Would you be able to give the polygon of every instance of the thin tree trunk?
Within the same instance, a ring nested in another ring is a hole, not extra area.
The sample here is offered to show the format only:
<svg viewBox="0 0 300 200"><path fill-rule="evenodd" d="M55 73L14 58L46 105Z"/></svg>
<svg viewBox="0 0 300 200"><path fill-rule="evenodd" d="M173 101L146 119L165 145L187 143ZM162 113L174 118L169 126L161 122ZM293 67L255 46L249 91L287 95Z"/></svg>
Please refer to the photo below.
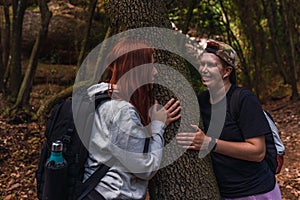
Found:
<svg viewBox="0 0 300 200"><path fill-rule="evenodd" d="M193 16L193 11L196 6L199 2L201 0L194 0L190 1L190 4L189 9L187 14L187 18L185 22L185 24L183 30L183 34L187 34L189 30L190 23Z"/></svg>
<svg viewBox="0 0 300 200"><path fill-rule="evenodd" d="M11 24L10 23L9 6L9 1L7 0L3 0L4 11L5 21L4 38L5 38L4 41L5 41L3 47L4 45L4 52L3 59L4 59L3 63L5 68L7 67L8 63L9 54L10 50L10 28Z"/></svg>
<svg viewBox="0 0 300 200"><path fill-rule="evenodd" d="M5 20L5 25L4 34L3 39L4 37L4 42L3 47L4 45L3 60L4 73L3 78L3 91L5 92L6 83L7 83L9 75L9 66L8 68L9 62L10 44L11 39L10 38L10 26L11 28L9 9L9 1L7 0L3 0L3 5Z"/></svg>
<svg viewBox="0 0 300 200"><path fill-rule="evenodd" d="M279 41L282 39L277 35L279 34L279 30L276 26L276 20L273 14L278 12L276 6L276 4L272 1L265 0L261 0L261 1L263 5L265 15L267 18L268 26L270 31L270 35L272 43L271 44L274 54L274 58L281 73L285 82L288 82L289 78L288 73L285 66L283 59L283 57L280 52L281 52Z"/></svg>
<svg viewBox="0 0 300 200"><path fill-rule="evenodd" d="M264 33L261 29L261 25L257 22L261 21L262 15L262 10L259 4L255 3L251 1L245 1L241 0L239 1L235 1L237 7L239 12L238 13L241 23L243 27L244 33L246 35L248 43L248 48L251 49L247 55L248 59L248 68L252 68L253 74L253 79L251 87L254 88L256 95L261 98L262 87L264 87L266 79L264 79L265 75L263 72L263 68L264 64L262 62L265 57L265 53L266 41ZM261 37L257 37L258 34Z"/></svg>
<svg viewBox="0 0 300 200"><path fill-rule="evenodd" d="M31 90L34 77L37 68L38 60L38 56L39 52L44 40L46 39L48 31L48 25L49 25L52 14L49 10L46 1L42 0L38 0L41 16L41 18L40 29L33 47L31 54L26 72L20 88L16 102L14 106L13 105L13 109L16 108L21 107L28 104L28 102Z"/></svg>
<svg viewBox="0 0 300 200"><path fill-rule="evenodd" d="M212 169L210 157L207 156L201 160L198 156L198 151L188 151L172 163L161 169L157 173L152 179L149 184L149 192L151 199L170 199L174 200L191 199L219 199L219 193L216 181ZM110 18L111 26L113 34L119 33L131 29L143 27L162 27L171 29L171 25L165 8L164 1L156 0L150 0L146 1L142 0L110 0L106 6L106 11ZM156 63L172 66L176 71L185 76L186 79L191 80L188 69L185 62L178 56L162 51L156 51L155 56ZM180 84L175 84L178 90L184 96L181 104L183 108L190 103L191 97L185 94L186 89L181 82L167 68L159 71L158 78L167 79L173 79L172 81ZM165 104L173 95L171 91L167 90L163 87L156 87L156 97L161 104ZM164 135L166 146L174 138L179 126L179 121L168 127ZM193 121L192 111L188 107L184 112L180 123L189 126L190 123L198 123L199 118ZM164 148L163 162L169 162L179 149L175 148ZM164 37L162 34L160 37Z"/></svg>
<svg viewBox="0 0 300 200"><path fill-rule="evenodd" d="M0 48L1 46L0 51L0 93L4 91L4 72L3 74L4 68L3 62L2 51L2 38L1 40L2 36L2 28L0 25Z"/></svg>
<svg viewBox="0 0 300 200"><path fill-rule="evenodd" d="M78 58L77 67L81 67L80 66L84 58L84 54L85 55L88 42L88 40L90 33L91 28L94 15L96 6L98 1L96 0L92 0L89 4L89 8L87 20L86 25L84 32L83 39L81 44L81 48L80 53Z"/></svg>
<svg viewBox="0 0 300 200"><path fill-rule="evenodd" d="M226 26L226 30L228 35L228 42L231 46L235 46L233 44L235 41L236 50L239 56L240 62L240 66L242 69L242 71L246 81L245 82L244 86L250 88L252 85L252 83L248 65L244 56L243 51L240 44L238 40L234 34L230 27L230 22L227 11L224 5L223 0L219 0L220 5L225 18L225 20L224 22ZM231 39L232 38L234 39Z"/></svg>
<svg viewBox="0 0 300 200"><path fill-rule="evenodd" d="M288 56L287 62L289 66L290 78L290 84L292 88L292 94L291 99L298 99L299 97L297 86L297 70L295 54L294 41L294 39L292 33L292 27L290 26L294 25L293 20L290 16L289 18L289 11L287 7L286 2L285 0L280 0L283 11L282 12L284 25L286 32L286 37L284 37L288 39L288 44L289 50L288 48L289 54L289 58Z"/></svg>
<svg viewBox="0 0 300 200"><path fill-rule="evenodd" d="M53 96L42 103L42 105L38 110L35 116L33 116L32 120L39 119L43 119L44 114L49 112L53 105L54 105L62 99L72 96L73 88L76 87L74 88L80 87L80 86L89 84L90 83L83 82L80 82L76 83L72 86L66 88L54 96ZM110 32L110 28L109 26L106 32L105 38L106 40L109 36ZM97 72L95 71L91 72L96 76ZM81 72L86 73L84 68L84 70L81 70ZM92 80L95 80L96 78L97 77L93 77ZM100 48L99 54L101 54L101 50L102 51ZM96 65L97 67L99 63L96 63ZM82 73L80 76L84 76ZM89 82L90 80L86 81Z"/></svg>
<svg viewBox="0 0 300 200"><path fill-rule="evenodd" d="M22 77L21 70L21 55L22 29L23 19L26 8L27 0L13 0L13 13L12 34L12 39L10 53L11 61L9 64L9 74L8 81L9 100L13 102L15 102L20 86Z"/></svg>

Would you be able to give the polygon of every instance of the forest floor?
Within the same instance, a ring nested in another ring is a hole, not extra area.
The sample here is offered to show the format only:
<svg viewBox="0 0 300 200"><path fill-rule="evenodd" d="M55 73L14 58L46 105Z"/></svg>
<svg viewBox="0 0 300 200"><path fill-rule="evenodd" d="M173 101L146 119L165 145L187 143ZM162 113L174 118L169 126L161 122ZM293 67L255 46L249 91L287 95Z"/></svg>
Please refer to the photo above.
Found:
<svg viewBox="0 0 300 200"><path fill-rule="evenodd" d="M19 113L12 119L0 115L0 200L31 199L29 200L37 199L36 188L35 173L42 144L44 140L43 134L45 129L44 123L28 120L28 116L24 113ZM263 105L273 116L281 133L281 136L286 148L285 161L281 173L276 176L284 200L296 200L300 199L300 117L300 101L289 101L289 97L280 100L267 102ZM41 100L46 98L62 90L65 86L56 84L57 80L61 80L62 78L53 77L53 71L58 74L64 74L64 79L69 80L74 80L74 73L57 73L57 69L61 69L65 66L55 66L58 68L54 70L52 69L56 67L51 67L50 72L41 72L37 73L40 77L36 79L35 85L31 97L32 110L36 111L41 104ZM4 107L3 99L0 93L0 109ZM70 69L74 70L74 66Z"/></svg>

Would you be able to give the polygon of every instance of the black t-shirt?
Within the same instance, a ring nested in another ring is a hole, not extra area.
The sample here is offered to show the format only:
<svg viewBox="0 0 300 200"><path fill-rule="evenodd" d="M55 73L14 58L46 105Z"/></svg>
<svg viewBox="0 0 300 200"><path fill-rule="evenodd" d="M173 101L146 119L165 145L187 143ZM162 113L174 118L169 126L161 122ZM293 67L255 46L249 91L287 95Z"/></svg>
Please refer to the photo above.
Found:
<svg viewBox="0 0 300 200"><path fill-rule="evenodd" d="M270 168L265 160L261 162L255 162L237 159L213 152L211 154L213 166L222 197L230 198L234 198L247 196L269 192L275 187L275 177ZM226 112L225 122L219 139L227 141L233 141L240 142L245 140L245 139L267 134L271 133L271 131L260 104L256 96L250 90L242 90L239 99L240 110L239 117L239 124L233 119L230 113L230 99L234 90L236 89L237 85L232 85L226 95L226 100L225 98L220 102L213 105L217 112L222 110L220 105L227 105ZM210 96L209 91L204 91L198 97L201 115L206 133L208 129L214 130L214 125L219 123L214 120L210 124L212 112L212 106L209 101Z"/></svg>

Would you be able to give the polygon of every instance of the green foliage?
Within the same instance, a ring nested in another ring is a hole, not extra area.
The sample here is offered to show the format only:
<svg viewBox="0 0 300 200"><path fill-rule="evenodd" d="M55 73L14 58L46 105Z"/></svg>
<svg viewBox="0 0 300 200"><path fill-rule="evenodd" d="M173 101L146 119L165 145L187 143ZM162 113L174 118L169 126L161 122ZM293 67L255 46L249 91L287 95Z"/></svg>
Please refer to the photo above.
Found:
<svg viewBox="0 0 300 200"><path fill-rule="evenodd" d="M34 10L39 9L39 8L38 4L34 4L29 6L25 9L30 10Z"/></svg>
<svg viewBox="0 0 300 200"><path fill-rule="evenodd" d="M207 0L197 1L197 5L193 7L192 17L191 21L187 25L188 13L193 1L190 0L184 1L175 0L168 8L170 10L169 15L171 21L175 24L178 29L183 30L188 25L190 30L189 34L198 37L220 39L234 47L240 58L240 66L238 80L241 85L251 88L260 95L269 95L271 92L265 93L265 87L272 87L272 81L274 76L279 77L285 82L295 85L290 77L296 76L300 74L299 66L295 69L300 63L300 54L299 41L300 29L298 25L300 22L300 4L295 0L277 0L273 1L263 0L258 2L254 1L247 1L239 0L235 1L225 0ZM199 80L196 76L193 80L193 84L196 90L202 90ZM290 55L294 48L294 56Z"/></svg>
<svg viewBox="0 0 300 200"><path fill-rule="evenodd" d="M200 74L197 69L193 68L195 67L191 65L189 65L189 69L191 77L191 82L193 89L194 90L196 95L197 95L202 91L206 90L206 87L202 85L201 78Z"/></svg>
<svg viewBox="0 0 300 200"><path fill-rule="evenodd" d="M271 98L275 100L281 99L287 96L291 95L291 87L288 85L284 84L280 84L278 87L273 90L271 94Z"/></svg>
<svg viewBox="0 0 300 200"><path fill-rule="evenodd" d="M56 51L54 51L49 54L47 55L49 56L45 56L45 59L49 61L49 63L53 64L58 63L59 63L59 56Z"/></svg>

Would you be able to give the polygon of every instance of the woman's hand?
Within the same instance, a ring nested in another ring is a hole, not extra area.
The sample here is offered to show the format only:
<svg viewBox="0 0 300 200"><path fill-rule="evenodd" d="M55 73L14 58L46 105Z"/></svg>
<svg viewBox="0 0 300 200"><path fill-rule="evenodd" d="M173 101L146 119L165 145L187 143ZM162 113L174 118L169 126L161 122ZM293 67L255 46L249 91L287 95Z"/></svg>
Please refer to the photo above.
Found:
<svg viewBox="0 0 300 200"><path fill-rule="evenodd" d="M171 123L177 120L181 117L180 111L181 109L180 104L178 100L176 102L174 98L173 98L167 102L162 108L158 110L158 104L157 100L155 100L155 104L153 105L152 114L151 116L152 120L158 120L163 122L167 126Z"/></svg>
<svg viewBox="0 0 300 200"><path fill-rule="evenodd" d="M176 137L178 144L182 145L185 149L197 150L203 149L208 149L209 142L211 141L211 138L206 136L202 130L196 125L192 125L190 126L196 130L196 132L188 132L178 133Z"/></svg>

